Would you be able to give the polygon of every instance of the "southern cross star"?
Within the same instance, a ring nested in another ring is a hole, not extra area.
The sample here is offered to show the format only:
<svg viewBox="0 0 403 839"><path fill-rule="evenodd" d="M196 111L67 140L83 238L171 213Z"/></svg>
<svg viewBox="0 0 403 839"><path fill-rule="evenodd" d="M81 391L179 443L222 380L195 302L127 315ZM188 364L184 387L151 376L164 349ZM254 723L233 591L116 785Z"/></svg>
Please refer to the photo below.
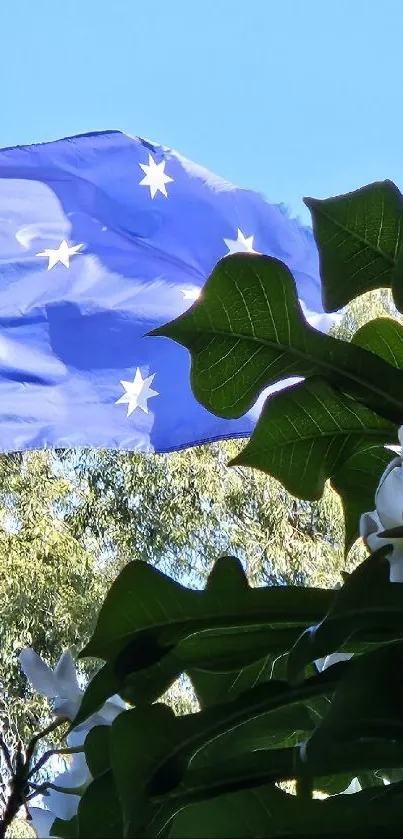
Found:
<svg viewBox="0 0 403 839"><path fill-rule="evenodd" d="M121 384L126 392L114 404L128 404L127 415L128 418L136 408L140 408L145 413L149 412L147 403L149 398L159 395L157 391L153 390L150 386L154 378L155 374L143 379L140 369L137 367L133 382L121 380Z"/></svg>
<svg viewBox="0 0 403 839"><path fill-rule="evenodd" d="M47 270L51 270L55 265L59 263L63 264L66 268L70 268L70 257L80 253L83 243L75 246L69 246L67 241L63 240L57 249L48 248L41 252L36 254L36 256L44 257L49 260Z"/></svg>
<svg viewBox="0 0 403 839"><path fill-rule="evenodd" d="M144 178L140 181L140 185L147 186L150 188L150 195L153 200L157 192L161 192L165 197L168 197L165 184L173 182L173 178L165 174L165 162L164 160L159 163L155 162L151 154L149 154L149 164L138 164L145 174Z"/></svg>
<svg viewBox="0 0 403 839"><path fill-rule="evenodd" d="M228 248L228 252L226 256L237 253L259 253L253 249L253 242L254 236L245 237L241 229L238 228L236 240L224 238L224 242Z"/></svg>

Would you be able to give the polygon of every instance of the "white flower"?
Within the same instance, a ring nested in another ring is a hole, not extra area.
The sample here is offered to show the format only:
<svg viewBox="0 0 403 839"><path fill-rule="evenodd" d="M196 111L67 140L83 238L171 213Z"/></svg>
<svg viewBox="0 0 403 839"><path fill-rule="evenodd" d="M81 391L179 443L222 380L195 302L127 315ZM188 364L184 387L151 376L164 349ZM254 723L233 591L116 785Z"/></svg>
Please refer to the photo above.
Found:
<svg viewBox="0 0 403 839"><path fill-rule="evenodd" d="M403 454L402 449L399 457L394 458L385 470L380 480L375 496L375 510L362 515L360 521L360 534L369 550L373 552L386 545L392 546L387 556L390 566L390 582L403 582L403 536L381 537L382 532L403 526ZM399 441L403 447L403 425L398 431Z"/></svg>
<svg viewBox="0 0 403 839"><path fill-rule="evenodd" d="M69 651L62 653L53 671L33 649L26 648L21 651L19 659L22 669L36 691L51 700L52 710L56 717L65 717L69 720L74 720L82 699L83 693L79 685L74 660ZM86 732L95 725L111 724L117 715L128 707L118 695L113 695L102 707L97 713L93 715L75 730L79 731L85 728Z"/></svg>
<svg viewBox="0 0 403 839"><path fill-rule="evenodd" d="M40 807L30 807L29 811L31 818L30 824L34 831L36 836L42 839L50 839L50 831L55 817L53 813Z"/></svg>
<svg viewBox="0 0 403 839"><path fill-rule="evenodd" d="M76 716L84 692L80 689L73 657L69 651L62 654L53 671L32 649L26 648L20 654L19 658L22 669L34 688L49 699L55 716L72 720ZM78 753L73 755L68 768L53 779L52 783L58 786L77 791L77 794L49 789L45 797L46 809L34 806L29 810L32 820L31 824L37 836L47 838L55 818L70 820L77 812L80 797L92 779L86 761L84 753ZM101 709L71 731L67 736L67 746L74 748L82 746L90 729L98 725L110 725L118 714L128 707L119 696L115 695L105 702Z"/></svg>
<svg viewBox="0 0 403 839"><path fill-rule="evenodd" d="M83 691L79 687L74 660L70 652L63 652L53 670L45 663L35 651L25 647L19 655L19 659L22 669L35 690L52 701L52 710L56 716L65 717L70 720L74 719L81 701Z"/></svg>

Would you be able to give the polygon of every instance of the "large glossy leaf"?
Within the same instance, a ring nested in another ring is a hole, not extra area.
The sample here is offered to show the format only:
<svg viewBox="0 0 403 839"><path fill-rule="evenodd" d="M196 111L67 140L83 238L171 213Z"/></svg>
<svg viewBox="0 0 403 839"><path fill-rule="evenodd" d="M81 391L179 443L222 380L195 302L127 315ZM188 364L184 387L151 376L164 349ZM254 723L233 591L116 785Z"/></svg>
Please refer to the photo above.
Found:
<svg viewBox="0 0 403 839"><path fill-rule="evenodd" d="M401 740L375 738L368 740L362 739L351 744L342 742L338 746L327 739L326 748L312 748L313 739L306 745L303 754L300 747L273 749L259 749L216 762L206 767L190 768L180 785L155 796L155 803L162 802L166 794L182 804L205 800L237 790L257 787L276 782L302 778L305 773L310 773L315 788L321 789L322 779L326 782L330 778L323 773L330 772L333 776L343 778L360 775L376 770L379 766L388 767L386 774L395 772L403 764L403 744Z"/></svg>
<svg viewBox="0 0 403 839"><path fill-rule="evenodd" d="M352 338L352 343L372 352L383 358L392 365L399 369L403 369L403 325L394 319L383 317L372 320L365 324L355 332Z"/></svg>
<svg viewBox="0 0 403 839"><path fill-rule="evenodd" d="M212 673L221 674L247 665L262 658L264 654L270 652L272 658L289 651L305 627L305 624L278 628L271 626L252 628L221 628L217 630L207 630L189 635L172 648L155 664L138 670L136 664L136 647L127 653L124 659L124 667L121 659L118 673L113 666L113 661L106 663L90 682L84 695L75 723L77 725L100 707L113 693L119 693L128 702L136 705L158 699L183 672L201 667L208 678Z"/></svg>
<svg viewBox="0 0 403 839"><path fill-rule="evenodd" d="M225 627L218 630L208 630L190 635L181 641L156 664L139 672L131 669L130 659L126 659L126 669L122 676L124 694L134 705L146 701L153 701L163 694L181 673L196 668L202 668L207 674L232 672L236 668L240 668L261 659L265 653L270 653L273 657L289 651L305 627L299 625L279 628L272 626L254 629Z"/></svg>
<svg viewBox="0 0 403 839"><path fill-rule="evenodd" d="M357 740L359 753L361 741L368 742L377 738L400 743L403 753L403 715L402 692L403 641L396 641L353 658L337 687L329 711L315 730L306 747L307 762L321 760L323 765L333 751L336 755L342 753L347 743L350 749Z"/></svg>
<svg viewBox="0 0 403 839"><path fill-rule="evenodd" d="M312 378L268 398L253 435L247 445L232 462L258 468L276 477L292 494L312 500L320 498L323 492L325 481L337 474L344 462L372 446L385 443L397 436L397 426L382 418L368 408L335 389L323 379ZM360 510L364 512L368 497L366 492Z"/></svg>
<svg viewBox="0 0 403 839"><path fill-rule="evenodd" d="M73 816L71 819L67 820L56 818L51 827L50 832L50 836L58 837L58 839L78 839L78 820L77 816Z"/></svg>
<svg viewBox="0 0 403 839"><path fill-rule="evenodd" d="M286 682L271 681L256 686L230 702L211 707L196 714L178 717L166 706L156 704L143 708L134 709L118 716L112 725L110 742L112 766L126 820L130 824L133 835L138 835L150 827L150 821L160 817L151 799L160 796L180 785L192 758L200 749L227 732L239 728L241 737L243 724L264 715L267 735L278 730L277 713L288 706L297 705L312 696L333 691L345 665L341 665L330 673L325 672L305 681L303 685L291 689ZM246 746L250 746L250 736L246 729ZM274 725L270 728L270 714ZM299 712L296 708L296 721Z"/></svg>
<svg viewBox="0 0 403 839"><path fill-rule="evenodd" d="M362 632L371 628L378 632L378 641L374 633L373 643L383 643L397 637L403 637L403 586L389 582L389 563L385 557L386 547L371 555L348 576L342 588L337 591L328 613L320 623L306 630L300 637L288 657L288 671L291 679L298 679L309 662L341 649L345 643L359 638Z"/></svg>
<svg viewBox="0 0 403 839"><path fill-rule="evenodd" d="M333 594L325 590L294 587L250 588L240 562L234 558L223 557L215 564L204 591L197 591L186 588L150 566L137 561L126 566L112 586L101 611L94 635L81 655L99 656L108 662L95 677L86 692L73 725L77 725L98 708L107 697L119 690L130 701L143 701L156 696L178 675L178 671L201 663L205 666L231 669L236 665L261 657L263 649L281 652L291 645L292 639L303 627L321 619L330 604ZM194 633L212 629L225 631L236 628L253 630L254 637L239 632L239 638L231 640L231 632L222 638L217 631L198 636ZM174 647L186 640L178 655Z"/></svg>
<svg viewBox="0 0 403 839"><path fill-rule="evenodd" d="M403 370L398 370L378 356L355 345L318 332L307 324L300 307L293 278L284 264L270 257L234 255L219 262L210 277L199 300L182 316L150 334L170 337L190 350L192 358L191 384L197 398L210 412L230 418L238 417L252 407L263 388L289 376L319 376L327 379L336 387L353 396L398 424L403 420Z"/></svg>
<svg viewBox="0 0 403 839"><path fill-rule="evenodd" d="M86 737L84 746L86 761L90 772L93 777L100 775L107 771L110 767L109 737L110 733L109 725L96 726L89 731Z"/></svg>
<svg viewBox="0 0 403 839"><path fill-rule="evenodd" d="M391 281L393 296L395 305L400 312L403 312L403 247L401 246L399 250L392 275L392 281Z"/></svg>
<svg viewBox="0 0 403 839"><path fill-rule="evenodd" d="M386 181L371 184L351 193L324 200L306 198L305 202L311 211L314 233L319 252L323 302L326 311L332 311L342 307L359 295L370 290L391 285L392 274L403 238L403 202L401 193L391 181Z"/></svg>
<svg viewBox="0 0 403 839"><path fill-rule="evenodd" d="M99 837L108 837L108 839L121 839L123 835L123 824L120 804L112 772L108 771L97 776L89 785L81 799L78 808L78 839L99 839Z"/></svg>
<svg viewBox="0 0 403 839"><path fill-rule="evenodd" d="M403 805L400 797L391 795L390 790L380 789L377 794L366 791L353 796L344 796L340 799L334 799L306 801L289 794L271 784L253 789L231 793L186 807L173 821L170 833L171 839L236 839L240 836L252 838L261 837L325 837L332 839L355 836L359 837L386 836L399 836L399 808Z"/></svg>
<svg viewBox="0 0 403 839"><path fill-rule="evenodd" d="M181 585L148 564L138 561L127 564L113 584L102 607L94 633L80 656L95 656L106 659L115 657L131 643L137 642L137 647L132 646L128 654L132 659L136 655L137 669L153 665L176 644L182 639L195 632L216 627L295 625L302 624L319 615L329 604L332 594L323 590L298 587L279 587L251 588L245 579L244 585L233 587L231 583L234 568L242 568L238 560L223 556L217 562L204 590L193 590ZM219 573L220 584L214 582Z"/></svg>
<svg viewBox="0 0 403 839"><path fill-rule="evenodd" d="M263 682L268 682L271 678L278 679L286 679L287 654L279 656L270 654L261 659L236 670L223 673L213 673L198 669L191 669L187 671L196 693L201 708L208 707L218 702L224 702L231 701L247 690Z"/></svg>
<svg viewBox="0 0 403 839"><path fill-rule="evenodd" d="M314 704L325 697L315 697L305 704L286 706L274 714L263 715L248 721L214 740L198 753L191 765L203 764L207 761L214 762L222 759L223 753L228 756L250 749L276 747L282 745L292 746L304 739L307 732L311 732L320 717ZM211 707L216 703L231 702L246 691L272 679L278 680L285 677L287 655L278 656L270 655L239 670L223 673L215 673L199 670L190 670L189 674L201 708Z"/></svg>

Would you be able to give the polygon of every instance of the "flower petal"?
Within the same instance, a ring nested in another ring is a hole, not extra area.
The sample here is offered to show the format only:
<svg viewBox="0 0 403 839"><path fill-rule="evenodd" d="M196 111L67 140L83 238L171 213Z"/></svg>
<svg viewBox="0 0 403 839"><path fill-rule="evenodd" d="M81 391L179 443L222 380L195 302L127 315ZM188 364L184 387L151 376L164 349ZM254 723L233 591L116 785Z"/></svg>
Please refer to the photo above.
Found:
<svg viewBox="0 0 403 839"><path fill-rule="evenodd" d="M57 696L58 692L58 684L54 674L50 667L45 663L35 651L29 648L25 648L21 652L19 656L21 667L34 689L43 695L49 698Z"/></svg>
<svg viewBox="0 0 403 839"><path fill-rule="evenodd" d="M129 708L117 693L104 704L98 713L103 719L107 724L111 724L118 715L123 711L127 710Z"/></svg>
<svg viewBox="0 0 403 839"><path fill-rule="evenodd" d="M55 819L55 814L51 811L43 808L35 807L30 807L29 811L31 818L30 825L39 839L50 839L50 830Z"/></svg>
<svg viewBox="0 0 403 839"><path fill-rule="evenodd" d="M396 527L403 524L403 471L401 458L396 458L389 465L385 471L380 481L375 497L375 503L377 512L384 529Z"/></svg>
<svg viewBox="0 0 403 839"><path fill-rule="evenodd" d="M60 657L56 665L54 672L60 686L58 693L59 696L70 699L76 699L78 695L81 697L82 692L79 686L77 676L75 663L70 651L64 651Z"/></svg>
<svg viewBox="0 0 403 839"><path fill-rule="evenodd" d="M87 785L92 779L86 760L84 753L77 753L72 756L68 769L69 779L69 786L73 787Z"/></svg>
<svg viewBox="0 0 403 839"><path fill-rule="evenodd" d="M394 548L392 555L388 557L390 566L390 576L389 578L391 583L403 583L403 549L402 545L403 539L399 539L400 544Z"/></svg>
<svg viewBox="0 0 403 839"><path fill-rule="evenodd" d="M73 699L68 699L56 697L53 702L53 711L56 717L65 717L71 721L75 718L81 701L81 696Z"/></svg>
<svg viewBox="0 0 403 839"><path fill-rule="evenodd" d="M61 792L53 789L49 789L46 799L48 805L56 817L67 820L73 817L77 812L80 796L70 793ZM54 778L53 783L58 786L69 788L81 787L79 772L71 771L68 769L61 773Z"/></svg>
<svg viewBox="0 0 403 839"><path fill-rule="evenodd" d="M382 523L378 515L377 510L361 514L359 526L360 535L369 551L374 552L385 546L389 545L392 553L394 541L392 538L380 538L378 535L379 532L383 532L384 528Z"/></svg>
<svg viewBox="0 0 403 839"><path fill-rule="evenodd" d="M48 790L47 802L55 817L62 819L68 820L77 814L78 807L80 800L80 796L72 794L64 793L51 789ZM67 783L62 785L67 786Z"/></svg>

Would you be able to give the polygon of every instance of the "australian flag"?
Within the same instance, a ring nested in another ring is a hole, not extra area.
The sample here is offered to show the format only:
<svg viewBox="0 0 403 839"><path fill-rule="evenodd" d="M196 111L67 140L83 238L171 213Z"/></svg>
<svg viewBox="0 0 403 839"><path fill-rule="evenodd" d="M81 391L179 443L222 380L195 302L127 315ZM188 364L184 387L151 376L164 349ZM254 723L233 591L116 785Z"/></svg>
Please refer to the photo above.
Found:
<svg viewBox="0 0 403 839"><path fill-rule="evenodd" d="M325 330L329 324L321 304L318 257L311 230L292 220L281 206L270 205L258 193L238 188L165 147L114 130L66 138L55 142L0 150L0 451L11 451L38 448L102 447L163 452L214 440L251 434L258 415L258 405L241 419L229 421L215 417L198 404L191 391L189 379L190 358L186 350L168 339L142 336L184 312L196 298L217 261L234 252L259 252L281 258L293 272L306 315L313 325Z"/></svg>

